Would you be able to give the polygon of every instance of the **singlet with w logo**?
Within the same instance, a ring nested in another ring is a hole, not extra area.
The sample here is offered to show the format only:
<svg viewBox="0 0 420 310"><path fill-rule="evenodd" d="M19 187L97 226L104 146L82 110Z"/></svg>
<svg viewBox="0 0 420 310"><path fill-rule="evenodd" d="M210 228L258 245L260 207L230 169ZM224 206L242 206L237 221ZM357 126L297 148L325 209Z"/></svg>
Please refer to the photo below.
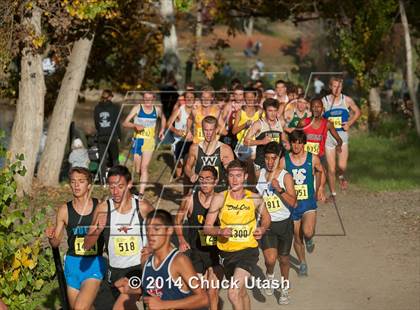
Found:
<svg viewBox="0 0 420 310"><path fill-rule="evenodd" d="M197 160L195 166L195 173L198 175L204 166L211 166L215 167L218 172L219 183L217 184L222 186L226 183L225 180L226 179L225 170L223 164L221 160L221 143L217 141L216 150L211 154L206 154L205 149L203 142L198 144L198 153Z"/></svg>

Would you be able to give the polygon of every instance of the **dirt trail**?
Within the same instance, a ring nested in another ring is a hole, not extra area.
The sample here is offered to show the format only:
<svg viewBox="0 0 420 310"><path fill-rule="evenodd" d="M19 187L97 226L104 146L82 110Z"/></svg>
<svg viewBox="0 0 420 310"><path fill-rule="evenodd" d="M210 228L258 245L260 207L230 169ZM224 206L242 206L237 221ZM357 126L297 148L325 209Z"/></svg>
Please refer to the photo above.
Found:
<svg viewBox="0 0 420 310"><path fill-rule="evenodd" d="M290 280L292 288L290 292L291 302L285 309L294 310L343 309L420 309L420 190L395 193L372 193L351 187L349 191L338 196L337 205L344 224L346 236L338 236L343 234L337 214L332 204L320 204L318 212L317 235L339 235L337 236L315 236L315 251L307 256L309 276L305 278L299 278L295 270L291 270ZM152 162L161 169L152 168L153 173L152 182L156 182L152 190L146 192L146 196L158 207L173 211L177 209L181 188L181 184L163 185L168 184L170 169L163 169L163 162L168 163L168 156L162 156ZM277 300L280 294L276 291L275 296L267 296L262 292L255 290L249 292L252 297L252 309L278 309ZM224 302L224 309L231 309L225 290L220 294ZM260 255L259 265L263 274L265 270L263 257ZM160 199L156 197L163 187L165 188ZM275 274L279 277L279 270L276 266ZM293 249L292 256L296 257Z"/></svg>

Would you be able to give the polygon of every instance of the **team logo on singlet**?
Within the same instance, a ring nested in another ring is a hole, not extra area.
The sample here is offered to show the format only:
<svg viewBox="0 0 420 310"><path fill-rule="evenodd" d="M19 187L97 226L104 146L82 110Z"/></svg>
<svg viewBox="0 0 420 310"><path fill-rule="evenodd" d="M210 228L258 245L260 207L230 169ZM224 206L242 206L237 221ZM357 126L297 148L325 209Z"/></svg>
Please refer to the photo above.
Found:
<svg viewBox="0 0 420 310"><path fill-rule="evenodd" d="M203 163L203 165L215 166L218 158L219 157L215 155L213 156L202 156L201 159Z"/></svg>
<svg viewBox="0 0 420 310"><path fill-rule="evenodd" d="M240 211L245 210L250 210L250 206L244 204L238 205L233 205L227 204L227 210L230 211L237 211L236 214L238 215Z"/></svg>
<svg viewBox="0 0 420 310"><path fill-rule="evenodd" d="M121 226L123 227L119 227L117 230L120 232L123 232L127 234L129 230L130 230L134 229L131 227Z"/></svg>
<svg viewBox="0 0 420 310"><path fill-rule="evenodd" d="M306 179L306 169L304 168L300 168L298 169L292 169L293 177L294 180L296 185L299 185L304 184L304 183Z"/></svg>

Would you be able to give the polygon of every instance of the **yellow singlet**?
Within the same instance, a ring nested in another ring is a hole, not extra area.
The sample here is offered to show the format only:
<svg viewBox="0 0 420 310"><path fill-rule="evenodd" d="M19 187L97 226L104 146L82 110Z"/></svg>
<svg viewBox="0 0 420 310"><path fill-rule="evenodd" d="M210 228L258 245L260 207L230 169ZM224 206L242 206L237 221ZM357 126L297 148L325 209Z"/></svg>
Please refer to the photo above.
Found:
<svg viewBox="0 0 420 310"><path fill-rule="evenodd" d="M240 126L246 123L247 121L251 120L252 122L256 122L259 118L259 111L257 110L254 114L253 116L249 117L245 111L241 109L239 118L240 118L239 122L239 126ZM239 143L243 144L243 140L244 140L249 129L248 127L248 129L244 129L237 133L237 139Z"/></svg>
<svg viewBox="0 0 420 310"><path fill-rule="evenodd" d="M204 141L204 135L202 129L202 121L206 115L202 115L201 106L198 110L196 115L194 119L193 143L197 144L203 141ZM218 116L218 107L216 106L211 106L211 109L209 115L213 116L217 118Z"/></svg>
<svg viewBox="0 0 420 310"><path fill-rule="evenodd" d="M228 252L233 252L249 248L254 248L258 246L258 243L253 235L256 228L256 219L255 215L256 211L256 207L252 198L253 193L251 191L245 190L245 197L240 200L236 200L231 197L228 191L224 191L225 199L224 205L219 212L220 228L224 228L228 227L232 229L232 236L228 238L218 237L217 242L217 246L220 250Z"/></svg>

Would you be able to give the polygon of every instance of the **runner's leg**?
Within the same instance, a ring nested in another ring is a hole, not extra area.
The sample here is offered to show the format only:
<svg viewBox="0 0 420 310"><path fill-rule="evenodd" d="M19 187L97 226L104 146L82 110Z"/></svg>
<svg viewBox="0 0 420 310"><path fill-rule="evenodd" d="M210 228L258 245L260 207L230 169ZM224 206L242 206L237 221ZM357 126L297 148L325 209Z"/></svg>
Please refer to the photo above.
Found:
<svg viewBox="0 0 420 310"><path fill-rule="evenodd" d="M315 230L316 222L316 216L317 212L315 211L309 211L311 212L306 212L303 214L301 226L302 226L302 230L304 238L308 240L312 238L314 234Z"/></svg>
<svg viewBox="0 0 420 310"><path fill-rule="evenodd" d="M273 275L274 273L275 264L278 256L278 252L276 248L268 248L263 251L264 258L266 269L266 274L269 275Z"/></svg>
<svg viewBox="0 0 420 310"><path fill-rule="evenodd" d="M80 292L80 291L76 289L69 286L67 286L67 293L70 306L71 309L74 309L77 297Z"/></svg>
<svg viewBox="0 0 420 310"><path fill-rule="evenodd" d="M303 233L301 227L301 220L296 220L298 221L294 221L294 241L293 245L297 256L300 263L305 262L305 251L303 241Z"/></svg>
<svg viewBox="0 0 420 310"><path fill-rule="evenodd" d="M152 158L153 154L152 150L151 152L147 151L148 152L143 152L140 168L140 188L139 193L143 195L147 184L149 175L148 168Z"/></svg>
<svg viewBox="0 0 420 310"><path fill-rule="evenodd" d="M335 184L336 172L336 149L334 148L330 148L326 147L325 150L325 155L327 160L328 168L328 182L331 194L334 195L336 192Z"/></svg>
<svg viewBox="0 0 420 310"><path fill-rule="evenodd" d="M73 309L84 310L94 309L93 304L94 302L100 287L101 281L97 279L90 278L90 279L85 280L82 284L79 294L77 296L74 307Z"/></svg>
<svg viewBox="0 0 420 310"><path fill-rule="evenodd" d="M232 305L234 310L250 310L250 299L247 293L247 288L246 290L245 283L246 279L250 276L249 272L241 268L236 268L233 276L233 280L238 282L238 288L232 287L228 288L228 298Z"/></svg>
<svg viewBox="0 0 420 310"><path fill-rule="evenodd" d="M342 190L348 189L347 188L347 181L345 178L345 172L347 167L348 157L349 153L348 144L343 144L342 147L342 152L338 154L338 163L337 161L338 167L338 173L339 177L342 176L342 178L340 178L340 185Z"/></svg>

